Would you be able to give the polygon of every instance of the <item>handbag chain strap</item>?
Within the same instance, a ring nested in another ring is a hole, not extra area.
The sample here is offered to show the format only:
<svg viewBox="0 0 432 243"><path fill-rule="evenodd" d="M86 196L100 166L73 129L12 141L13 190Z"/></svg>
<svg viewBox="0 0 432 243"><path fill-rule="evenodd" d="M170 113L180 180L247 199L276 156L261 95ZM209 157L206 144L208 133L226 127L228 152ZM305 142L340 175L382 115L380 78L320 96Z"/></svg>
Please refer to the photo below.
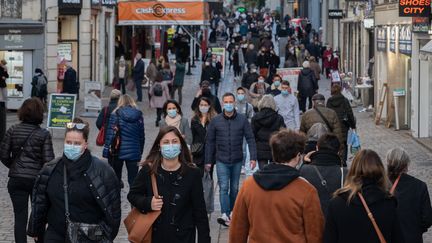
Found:
<svg viewBox="0 0 432 243"><path fill-rule="evenodd" d="M380 229L375 220L373 215L368 206L364 198L360 192L357 193L365 209L370 220L371 221L376 232L380 241L380 243L386 243L386 241Z"/></svg>
<svg viewBox="0 0 432 243"><path fill-rule="evenodd" d="M65 208L65 212L66 220L68 221L70 220L69 216L70 217L69 207L68 192L67 174L66 163L64 163L63 170L63 179L64 185L63 183L64 194Z"/></svg>

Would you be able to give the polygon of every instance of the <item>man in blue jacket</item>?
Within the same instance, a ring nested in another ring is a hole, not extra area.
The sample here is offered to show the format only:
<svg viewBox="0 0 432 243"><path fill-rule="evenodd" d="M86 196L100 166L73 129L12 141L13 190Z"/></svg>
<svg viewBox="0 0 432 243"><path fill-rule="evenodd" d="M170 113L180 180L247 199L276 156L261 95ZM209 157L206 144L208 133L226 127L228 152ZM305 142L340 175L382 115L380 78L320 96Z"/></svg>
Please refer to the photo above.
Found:
<svg viewBox="0 0 432 243"><path fill-rule="evenodd" d="M142 102L142 83L144 78L144 74L145 66L144 62L142 59L142 55L139 53L137 53L135 59L136 57L136 63L133 69L133 79L136 87L137 93L137 102Z"/></svg>
<svg viewBox="0 0 432 243"><path fill-rule="evenodd" d="M244 114L237 113L235 109L235 96L231 93L225 93L222 98L223 102L223 112L212 119L208 127L205 151L206 170L209 171L212 165L216 162L216 167L220 192L221 216L216 220L221 224L228 227L230 223L230 214L234 206L239 187L239 182L243 158L243 152L242 147L244 138L246 138L250 153L250 166L253 170L256 165L256 146L254 136L250 125L247 118Z"/></svg>

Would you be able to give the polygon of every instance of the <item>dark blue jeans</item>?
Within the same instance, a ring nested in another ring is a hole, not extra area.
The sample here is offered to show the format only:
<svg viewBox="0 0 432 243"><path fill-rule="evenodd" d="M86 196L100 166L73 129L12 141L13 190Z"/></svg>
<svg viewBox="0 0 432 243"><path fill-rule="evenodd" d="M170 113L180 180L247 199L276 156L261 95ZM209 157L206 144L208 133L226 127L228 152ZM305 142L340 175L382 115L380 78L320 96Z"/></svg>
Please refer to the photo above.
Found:
<svg viewBox="0 0 432 243"><path fill-rule="evenodd" d="M134 80L136 88L137 94L137 101L142 102L142 80Z"/></svg>
<svg viewBox="0 0 432 243"><path fill-rule="evenodd" d="M235 163L224 163L217 160L216 166L218 182L220 189L220 195L221 213L225 213L228 217L233 209L238 192L239 188L239 182L242 164L242 161Z"/></svg>
<svg viewBox="0 0 432 243"><path fill-rule="evenodd" d="M122 182L122 171L123 165L125 162L127 170L128 174L128 180L129 186L131 186L138 172L138 162L140 161L126 161L118 159L116 159L112 161L112 166L117 176L120 183Z"/></svg>

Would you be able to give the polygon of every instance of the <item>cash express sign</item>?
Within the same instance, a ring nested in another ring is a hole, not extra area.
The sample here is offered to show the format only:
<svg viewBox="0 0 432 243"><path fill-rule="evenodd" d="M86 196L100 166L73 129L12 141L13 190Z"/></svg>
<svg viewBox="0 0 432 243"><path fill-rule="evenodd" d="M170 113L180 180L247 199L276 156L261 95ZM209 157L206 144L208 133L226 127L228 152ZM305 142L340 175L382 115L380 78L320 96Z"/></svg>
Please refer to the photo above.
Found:
<svg viewBox="0 0 432 243"><path fill-rule="evenodd" d="M430 15L431 11L431 1L429 0L399 0L399 16L402 17L427 17Z"/></svg>

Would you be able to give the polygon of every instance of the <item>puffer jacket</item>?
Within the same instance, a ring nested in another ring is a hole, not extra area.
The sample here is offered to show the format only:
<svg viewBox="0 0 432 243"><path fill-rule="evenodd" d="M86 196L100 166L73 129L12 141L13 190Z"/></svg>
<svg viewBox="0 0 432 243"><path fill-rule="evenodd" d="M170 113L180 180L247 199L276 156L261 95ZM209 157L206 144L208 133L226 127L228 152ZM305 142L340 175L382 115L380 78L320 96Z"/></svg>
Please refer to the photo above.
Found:
<svg viewBox="0 0 432 243"><path fill-rule="evenodd" d="M113 240L117 235L121 219L121 207L119 183L113 170L107 163L102 161L95 157L92 157L92 161L84 176L90 188L94 188L91 192L105 214L105 220L101 222L101 224L106 232L110 237ZM32 213L29 222L27 235L33 237L40 235L45 231L50 203L48 200L46 192L50 178L59 162L62 158L58 158L46 164L45 164L36 179L32 198Z"/></svg>
<svg viewBox="0 0 432 243"><path fill-rule="evenodd" d="M247 144L249 145L250 157L251 160L256 160L256 146L251 127L245 115L234 112L234 116L228 117L223 113L218 115L210 122L207 132L207 136L205 148L206 148L205 155L205 163L208 164L214 163L217 161L225 163L235 163L243 161L243 138L246 138Z"/></svg>
<svg viewBox="0 0 432 243"><path fill-rule="evenodd" d="M343 143L344 140L341 127L338 116L337 116L336 112L331 109L327 108L322 105L319 105L313 109L309 110L303 114L302 118L301 116L300 131L301 131L307 134L308 130L316 123L320 123L325 124L325 123L321 117L315 109L319 109L319 110L328 121L333 130L333 133L338 137L340 142Z"/></svg>
<svg viewBox="0 0 432 243"><path fill-rule="evenodd" d="M345 142L346 141L349 128L355 129L356 127L356 121L350 104L348 100L342 94L338 94L333 96L328 99L326 106L331 109L335 111L339 119L341 125L342 133L344 138L343 142Z"/></svg>
<svg viewBox="0 0 432 243"><path fill-rule="evenodd" d="M300 96L305 97L309 97L314 95L318 89L318 85L315 76L314 72L309 68L303 68L298 77L298 91Z"/></svg>
<svg viewBox="0 0 432 243"><path fill-rule="evenodd" d="M144 145L145 139L144 126L144 122L143 115L141 111L135 108L127 106L119 109L114 113L112 113L110 119L108 128L106 132L106 136L103 154L104 159L109 157L109 148L114 138L114 129L118 121L120 128L120 139L121 139L119 155L118 158L121 160L137 161L141 160L141 156L143 152Z"/></svg>
<svg viewBox="0 0 432 243"><path fill-rule="evenodd" d="M269 108L265 108L260 111L253 117L251 122L253 134L254 134L257 148L257 157L259 161L264 160L268 160L273 161L273 160L269 143L270 136L275 132L285 127L285 124L282 116L275 111Z"/></svg>
<svg viewBox="0 0 432 243"><path fill-rule="evenodd" d="M44 163L51 161L55 157L54 155L51 135L48 130L42 128L38 125L27 123L20 123L9 128L0 146L0 159L9 169L9 177L15 177L35 179ZM22 145L23 149L19 158L15 159L15 158L20 152ZM27 137L28 140L26 144Z"/></svg>

